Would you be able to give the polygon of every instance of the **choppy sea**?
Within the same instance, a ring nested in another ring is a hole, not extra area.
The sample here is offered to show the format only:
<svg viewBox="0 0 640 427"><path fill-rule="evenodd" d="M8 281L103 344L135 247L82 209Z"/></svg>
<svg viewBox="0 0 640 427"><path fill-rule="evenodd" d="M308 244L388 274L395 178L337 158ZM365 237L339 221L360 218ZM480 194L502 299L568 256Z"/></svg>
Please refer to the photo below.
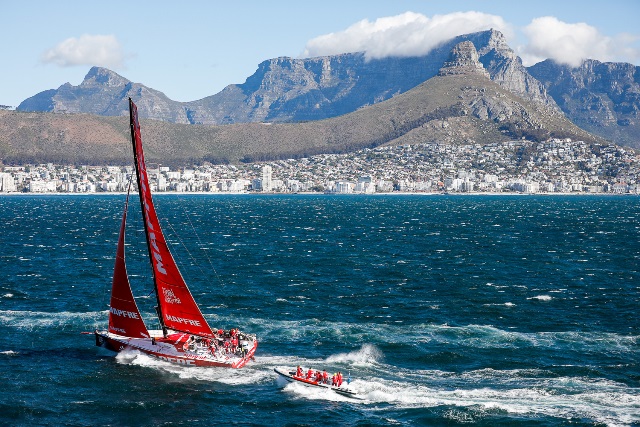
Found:
<svg viewBox="0 0 640 427"><path fill-rule="evenodd" d="M636 196L503 196L155 195L156 205L176 259L204 315L213 327L236 328L258 335L260 342L255 362L240 370L177 367L134 352L117 354L95 347L93 336L81 333L106 326L111 276L124 195L88 196L0 196L0 426L199 426L210 425L263 426L333 425L348 426L474 425L489 426L640 426L640 199ZM137 201L132 198L127 239L128 268L139 305L150 328L155 328L151 279ZM343 372L363 400L356 401L325 390L277 382L273 367L299 365Z"/></svg>

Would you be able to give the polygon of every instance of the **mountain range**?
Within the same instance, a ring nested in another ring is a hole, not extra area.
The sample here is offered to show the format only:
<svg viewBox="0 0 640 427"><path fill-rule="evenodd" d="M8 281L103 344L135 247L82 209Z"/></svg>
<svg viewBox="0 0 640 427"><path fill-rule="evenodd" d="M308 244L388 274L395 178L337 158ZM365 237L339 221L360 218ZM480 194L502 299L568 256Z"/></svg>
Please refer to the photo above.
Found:
<svg viewBox="0 0 640 427"><path fill-rule="evenodd" d="M105 68L93 67L79 86L67 84L38 94L22 102L15 111L0 112L0 127L12 134L0 133L0 157L6 162L34 160L86 162L91 159L114 161L128 159L128 155L113 149L113 145L127 138L128 127L121 125L117 117L128 115L128 96L136 102L140 116L145 119L145 133L154 140L147 156L162 161L201 161L228 162L262 160L329 152L347 152L354 149L390 144L436 141L445 143L498 141L513 138L543 139L553 135L603 142L607 140L639 148L640 68L630 64L587 61L580 67L572 68L547 61L526 68L499 31L491 30L456 37L421 57L367 60L363 52L305 59L277 58L262 62L255 73L242 84L228 86L217 94L192 102L172 101L161 92L133 82ZM83 126L92 128L83 133Z"/></svg>

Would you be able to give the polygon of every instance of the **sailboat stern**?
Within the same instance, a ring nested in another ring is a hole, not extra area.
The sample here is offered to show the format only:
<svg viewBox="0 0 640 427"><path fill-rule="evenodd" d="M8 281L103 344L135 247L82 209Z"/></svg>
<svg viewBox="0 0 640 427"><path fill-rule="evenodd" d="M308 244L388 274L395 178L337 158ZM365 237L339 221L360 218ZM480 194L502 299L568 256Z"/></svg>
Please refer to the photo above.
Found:
<svg viewBox="0 0 640 427"><path fill-rule="evenodd" d="M95 342L96 346L104 348L111 351L118 352L122 350L121 343L110 338L108 331L100 331L96 330L94 333L95 337Z"/></svg>

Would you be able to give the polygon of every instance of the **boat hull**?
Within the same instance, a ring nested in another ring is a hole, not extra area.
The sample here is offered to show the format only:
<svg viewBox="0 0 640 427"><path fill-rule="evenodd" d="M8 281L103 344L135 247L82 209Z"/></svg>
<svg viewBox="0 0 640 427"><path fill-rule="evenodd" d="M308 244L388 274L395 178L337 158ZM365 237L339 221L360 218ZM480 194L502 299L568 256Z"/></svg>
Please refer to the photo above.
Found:
<svg viewBox="0 0 640 427"><path fill-rule="evenodd" d="M183 334L175 334L166 338L161 336L146 338L136 338L123 336L104 331L95 331L96 345L115 352L120 352L124 350L135 350L164 361L184 366L209 367L242 368L248 361L252 360L258 344L257 339L250 340L246 352L241 356L234 354L223 353L217 352L213 354L207 350L197 351L190 351L185 349L184 343L187 335Z"/></svg>
<svg viewBox="0 0 640 427"><path fill-rule="evenodd" d="M344 396L358 399L357 393L347 388L334 386L327 384L321 383L317 381L300 377L295 376L295 371L290 370L283 368L274 368L274 371L282 378L289 382L297 382L312 387L328 389L333 391L339 394Z"/></svg>

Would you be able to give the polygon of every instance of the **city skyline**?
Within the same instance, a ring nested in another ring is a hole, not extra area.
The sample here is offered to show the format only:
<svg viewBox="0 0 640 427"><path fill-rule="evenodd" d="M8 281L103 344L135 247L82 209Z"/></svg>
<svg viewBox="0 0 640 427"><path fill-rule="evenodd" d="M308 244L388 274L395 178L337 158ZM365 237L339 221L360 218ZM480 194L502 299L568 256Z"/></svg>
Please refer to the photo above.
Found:
<svg viewBox="0 0 640 427"><path fill-rule="evenodd" d="M553 139L545 142L514 141L486 144L469 144L457 146L435 143L367 149L348 154L326 154L297 159L239 165L202 165L173 170L166 166L150 165L149 171L154 192L299 192L372 193L409 192L434 193L442 192L585 193L637 193L640 176L640 156L632 149L611 145L588 144L584 142L564 139ZM78 168L70 166L47 164L39 166L5 166L0 174L0 193L21 191L35 193L67 192L72 193L125 192L134 166L85 166Z"/></svg>

